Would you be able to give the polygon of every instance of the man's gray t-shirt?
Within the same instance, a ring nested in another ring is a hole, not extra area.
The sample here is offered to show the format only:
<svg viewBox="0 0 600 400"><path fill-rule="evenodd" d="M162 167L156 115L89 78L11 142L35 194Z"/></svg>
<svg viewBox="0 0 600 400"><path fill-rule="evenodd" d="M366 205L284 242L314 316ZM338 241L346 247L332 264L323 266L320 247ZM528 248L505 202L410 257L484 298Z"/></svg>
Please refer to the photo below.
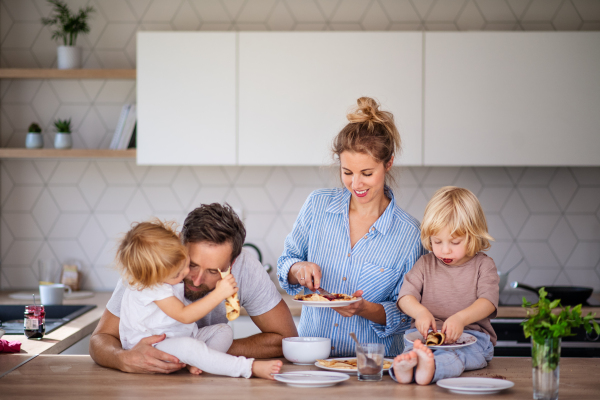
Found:
<svg viewBox="0 0 600 400"><path fill-rule="evenodd" d="M256 316L261 315L273 309L282 299L281 295L278 291L261 264L253 255L245 250L242 250L232 267L232 273L236 280L239 289L238 294L241 304L250 316ZM222 323L227 323L225 307L224 301L207 315L196 323L201 327ZM115 316L120 317L121 304L124 292L126 288L120 279L111 298L107 304L106 308ZM186 299L186 305L192 303Z"/></svg>

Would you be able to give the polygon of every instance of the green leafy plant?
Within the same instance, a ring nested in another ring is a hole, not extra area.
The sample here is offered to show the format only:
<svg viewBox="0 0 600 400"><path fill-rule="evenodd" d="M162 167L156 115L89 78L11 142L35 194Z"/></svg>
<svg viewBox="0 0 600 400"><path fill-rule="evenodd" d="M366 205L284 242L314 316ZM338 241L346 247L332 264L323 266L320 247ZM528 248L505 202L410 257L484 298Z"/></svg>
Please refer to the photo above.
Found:
<svg viewBox="0 0 600 400"><path fill-rule="evenodd" d="M63 120L57 119L54 123L55 129L56 127L57 132L62 133L71 133L71 120L70 118L67 120Z"/></svg>
<svg viewBox="0 0 600 400"><path fill-rule="evenodd" d="M558 364L560 353L558 348L558 341L550 340L576 335L570 331L583 325L586 333L591 333L593 328L596 333L600 335L600 327L593 319L595 314L589 313L583 318L581 311L582 305L580 304L572 308L570 306L562 307L560 298L552 301L546 298L547 294L544 287L539 289L539 299L537 303L533 304L528 302L524 296L522 307L527 308L527 317L529 318L521 323L526 338L532 337L533 341L532 352L534 367L546 356L544 368L554 370ZM557 312L552 311L557 308L561 310ZM543 352L546 354L537 354L537 352Z"/></svg>
<svg viewBox="0 0 600 400"><path fill-rule="evenodd" d="M57 0L48 0L49 3L53 5L53 13L50 17L41 19L42 24L46 26L56 26L56 28L52 33L52 39L59 41L61 38L65 46L75 46L78 34L89 34L90 28L87 21L90 13L95 12L95 9L91 6L80 8L77 13L72 13L64 2Z"/></svg>
<svg viewBox="0 0 600 400"><path fill-rule="evenodd" d="M36 123L31 123L28 129L28 132L33 133L41 133L42 131L41 127Z"/></svg>

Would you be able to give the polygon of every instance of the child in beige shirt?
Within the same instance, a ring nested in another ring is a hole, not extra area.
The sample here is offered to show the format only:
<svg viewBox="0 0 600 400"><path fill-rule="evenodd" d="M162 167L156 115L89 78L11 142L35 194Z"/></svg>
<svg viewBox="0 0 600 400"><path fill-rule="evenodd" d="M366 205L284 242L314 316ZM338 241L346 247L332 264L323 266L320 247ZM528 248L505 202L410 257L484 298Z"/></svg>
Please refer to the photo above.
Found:
<svg viewBox="0 0 600 400"><path fill-rule="evenodd" d="M499 297L499 279L496 267L492 259L480 251L489 249L492 238L488 233L486 219L479 202L473 193L466 189L449 186L437 191L427 205L421 229L421 237L424 247L432 252L421 257L405 277L400 291L397 305L400 310L413 318L412 329L407 331L404 336L417 330L425 338L429 330L439 330L446 335L445 344L453 344L465 332L478 338L475 344L450 350L437 349L433 351L417 339L412 345L405 339L405 351L394 360L392 378L401 383L416 383L424 385L446 378L460 376L463 371L484 368L492 358L496 335L489 320L496 315Z"/></svg>

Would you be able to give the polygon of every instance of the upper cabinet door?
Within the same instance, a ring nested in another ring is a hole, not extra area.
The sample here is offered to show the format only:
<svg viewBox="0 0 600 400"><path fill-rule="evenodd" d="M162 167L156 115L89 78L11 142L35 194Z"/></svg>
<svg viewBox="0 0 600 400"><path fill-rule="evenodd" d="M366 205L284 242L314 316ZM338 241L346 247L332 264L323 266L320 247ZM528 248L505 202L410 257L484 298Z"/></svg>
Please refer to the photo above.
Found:
<svg viewBox="0 0 600 400"><path fill-rule="evenodd" d="M422 165L422 33L325 32L241 32L239 38L239 164L244 165L325 165L332 163L330 150L333 137L345 126L347 112L360 96L375 97L381 104L381 109L393 112L403 143L403 152L395 164Z"/></svg>
<svg viewBox="0 0 600 400"><path fill-rule="evenodd" d="M425 93L424 160L426 165L479 165L483 166L504 165L600 165L600 32L573 33L536 32L520 33L438 33L425 33Z"/></svg>
<svg viewBox="0 0 600 400"><path fill-rule="evenodd" d="M137 91L138 113L137 138L137 164L172 165L232 165L236 163L236 32L139 32L137 40Z"/></svg>

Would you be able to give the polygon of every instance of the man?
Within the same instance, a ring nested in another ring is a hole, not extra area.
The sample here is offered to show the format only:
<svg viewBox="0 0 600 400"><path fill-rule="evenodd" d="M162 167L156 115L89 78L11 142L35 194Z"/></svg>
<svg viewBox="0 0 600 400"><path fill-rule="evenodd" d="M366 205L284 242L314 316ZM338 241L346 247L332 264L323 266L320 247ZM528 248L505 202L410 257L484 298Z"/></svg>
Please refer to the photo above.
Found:
<svg viewBox="0 0 600 400"><path fill-rule="evenodd" d="M242 250L246 232L243 224L230 206L215 203L199 207L188 214L181 233L183 242L187 247L190 259L190 271L184 280L185 296L188 304L201 298L214 289L221 278L219 271L226 272L230 266L238 285L240 302L262 333L235 340L227 353L252 358L282 357L281 339L298 335L288 307L258 260ZM135 373L170 373L185 367L176 357L155 349L152 345L165 339L165 334L146 337L130 350L123 350L119 337L120 306L125 287L119 282L90 340L90 355L98 365ZM227 322L224 303L196 323L201 327ZM199 373L193 367L190 372Z"/></svg>

